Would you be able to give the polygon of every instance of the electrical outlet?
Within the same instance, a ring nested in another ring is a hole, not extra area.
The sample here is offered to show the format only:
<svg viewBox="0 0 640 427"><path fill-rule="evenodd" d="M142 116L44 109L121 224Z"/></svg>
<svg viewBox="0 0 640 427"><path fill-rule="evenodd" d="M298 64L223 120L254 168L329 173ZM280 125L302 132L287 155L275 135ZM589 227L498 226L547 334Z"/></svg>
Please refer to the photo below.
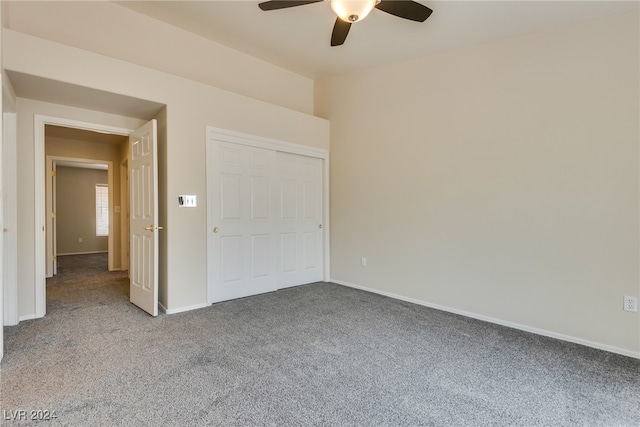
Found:
<svg viewBox="0 0 640 427"><path fill-rule="evenodd" d="M367 265L367 259L364 257L362 257L361 260L361 265L362 267L366 267Z"/></svg>
<svg viewBox="0 0 640 427"><path fill-rule="evenodd" d="M633 312L637 312L638 310L638 298L634 296L629 296L625 295L624 298L624 302L623 309L626 311Z"/></svg>
<svg viewBox="0 0 640 427"><path fill-rule="evenodd" d="M78 240L79 243L83 243L83 238L81 237L79 237Z"/></svg>

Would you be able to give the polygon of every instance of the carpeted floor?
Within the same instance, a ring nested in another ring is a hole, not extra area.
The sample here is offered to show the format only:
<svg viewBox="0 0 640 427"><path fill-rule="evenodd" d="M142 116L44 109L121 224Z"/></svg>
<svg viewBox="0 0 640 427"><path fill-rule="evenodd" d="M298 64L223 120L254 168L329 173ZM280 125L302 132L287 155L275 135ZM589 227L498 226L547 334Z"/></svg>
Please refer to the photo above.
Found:
<svg viewBox="0 0 640 427"><path fill-rule="evenodd" d="M123 273L106 273L106 259L93 256L60 258L59 275L47 284L47 317L5 328L5 355L0 371L0 405L2 425L26 425L30 422L8 420L21 410L55 411L53 422L31 422L38 425L225 426L417 426L421 425L448 426L640 426L640 360L633 359L442 312L332 284L314 284L224 303L195 311L152 318L128 302L128 281Z"/></svg>

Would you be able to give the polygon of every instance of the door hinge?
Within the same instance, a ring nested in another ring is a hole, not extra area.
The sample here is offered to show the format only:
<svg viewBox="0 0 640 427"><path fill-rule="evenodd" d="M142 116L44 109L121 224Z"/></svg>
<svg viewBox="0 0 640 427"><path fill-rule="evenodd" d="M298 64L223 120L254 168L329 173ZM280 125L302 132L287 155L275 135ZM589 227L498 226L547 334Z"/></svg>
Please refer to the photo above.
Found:
<svg viewBox="0 0 640 427"><path fill-rule="evenodd" d="M52 257L52 261L56 261L56 257L54 254Z"/></svg>
<svg viewBox="0 0 640 427"><path fill-rule="evenodd" d="M56 218L56 213L54 212L52 212L52 218Z"/></svg>
<svg viewBox="0 0 640 427"><path fill-rule="evenodd" d="M55 170L51 172L52 177L55 177L56 175L56 171Z"/></svg>

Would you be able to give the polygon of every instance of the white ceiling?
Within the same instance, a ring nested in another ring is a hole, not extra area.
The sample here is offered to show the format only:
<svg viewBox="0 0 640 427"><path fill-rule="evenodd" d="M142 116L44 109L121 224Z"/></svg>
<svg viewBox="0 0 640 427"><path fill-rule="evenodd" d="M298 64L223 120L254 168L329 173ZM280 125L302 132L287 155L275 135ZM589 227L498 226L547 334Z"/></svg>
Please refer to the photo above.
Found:
<svg viewBox="0 0 640 427"><path fill-rule="evenodd" d="M123 1L118 4L155 18L310 78L319 78L427 56L431 54L538 31L563 24L591 19L632 9L638 9L639 0L617 1L525 1L521 0L501 1L419 1L435 11L425 23L408 22L375 9L365 20L353 25L345 44L339 47L330 47L329 42L335 18L327 1L298 7L266 12L258 8L258 1L239 0L223 1L210 0L206 1Z"/></svg>

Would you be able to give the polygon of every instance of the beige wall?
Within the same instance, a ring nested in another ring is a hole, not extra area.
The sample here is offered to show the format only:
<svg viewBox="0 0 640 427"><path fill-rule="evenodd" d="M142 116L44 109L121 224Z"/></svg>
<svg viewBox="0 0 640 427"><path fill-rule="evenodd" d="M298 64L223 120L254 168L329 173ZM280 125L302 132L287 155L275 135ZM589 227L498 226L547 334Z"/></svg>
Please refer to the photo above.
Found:
<svg viewBox="0 0 640 427"><path fill-rule="evenodd" d="M264 137L327 149L329 144L329 124L322 119L152 69L5 29L3 49L6 69L32 75L156 102L168 106L159 116L160 141L159 176L160 221L165 228L160 241L160 302L169 310L182 310L206 304L206 209L205 134L207 125ZM19 209L21 245L19 249L20 267L20 316L27 316L35 311L33 264L34 219L33 142L33 113L133 128L141 121L101 113L20 99L18 136L19 142L18 162L20 193ZM186 193L198 195L198 208L186 210L177 208L177 195Z"/></svg>
<svg viewBox="0 0 640 427"><path fill-rule="evenodd" d="M316 83L316 113L331 121L331 262L333 279L408 298L640 357L640 315L622 311L623 295L640 295L639 268L639 37L637 12L633 12L358 73L324 79ZM367 257L368 267L360 267L360 257Z"/></svg>
<svg viewBox="0 0 640 427"><path fill-rule="evenodd" d="M267 102L311 114L313 109L313 80L304 77L209 40L164 23L108 1L82 1L78 2L50 1L13 1L3 5L7 10L7 28L55 41L194 80Z"/></svg>
<svg viewBox="0 0 640 427"><path fill-rule="evenodd" d="M99 184L108 185L108 174L107 170L87 169L72 167L57 167L56 172L56 246L58 255L83 253L108 252L108 236L96 236L96 186ZM80 237L83 241L79 242Z"/></svg>

